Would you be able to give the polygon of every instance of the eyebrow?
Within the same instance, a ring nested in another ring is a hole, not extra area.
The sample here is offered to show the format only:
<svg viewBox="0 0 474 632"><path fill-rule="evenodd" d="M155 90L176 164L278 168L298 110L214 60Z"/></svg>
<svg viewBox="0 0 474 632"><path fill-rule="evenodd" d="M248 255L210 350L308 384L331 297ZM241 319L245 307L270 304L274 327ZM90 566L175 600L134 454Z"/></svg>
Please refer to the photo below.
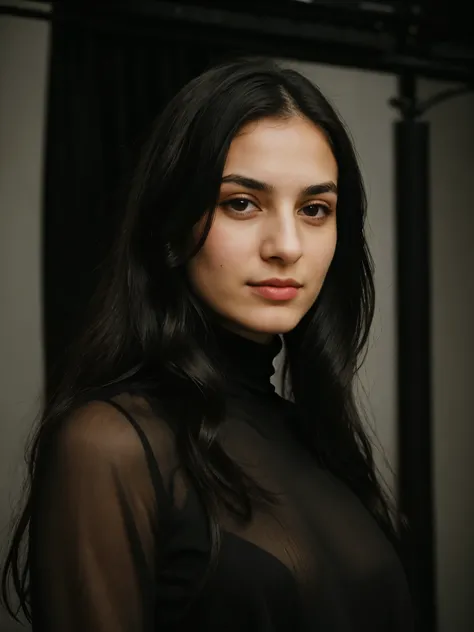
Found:
<svg viewBox="0 0 474 632"><path fill-rule="evenodd" d="M222 183L233 183L244 187L245 188L270 194L276 190L274 186L264 182L236 174L230 174L222 178ZM301 195L306 196L318 195L324 193L333 193L337 195L337 187L336 183L332 181L311 185L301 191Z"/></svg>

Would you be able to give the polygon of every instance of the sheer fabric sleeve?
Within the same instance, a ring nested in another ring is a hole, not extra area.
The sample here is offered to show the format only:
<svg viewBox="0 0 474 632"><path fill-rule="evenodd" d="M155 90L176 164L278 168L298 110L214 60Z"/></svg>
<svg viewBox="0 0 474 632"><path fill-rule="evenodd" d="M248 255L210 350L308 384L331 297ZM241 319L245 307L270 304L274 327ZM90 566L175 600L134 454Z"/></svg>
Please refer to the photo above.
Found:
<svg viewBox="0 0 474 632"><path fill-rule="evenodd" d="M68 419L40 455L33 499L30 533L32 618L34 632L148 632L154 630L154 610L156 577L165 497L160 491L161 479L148 442L138 426L107 402L92 402L81 408Z"/></svg>

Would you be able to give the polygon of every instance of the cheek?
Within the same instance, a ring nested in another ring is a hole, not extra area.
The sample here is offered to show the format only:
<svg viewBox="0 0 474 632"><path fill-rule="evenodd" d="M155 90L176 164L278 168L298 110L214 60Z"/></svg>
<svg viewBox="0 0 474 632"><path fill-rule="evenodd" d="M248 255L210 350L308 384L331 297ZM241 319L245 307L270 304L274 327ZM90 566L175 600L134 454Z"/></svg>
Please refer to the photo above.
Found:
<svg viewBox="0 0 474 632"><path fill-rule="evenodd" d="M234 226L232 230L216 220L213 225L203 247L189 265L189 274L195 285L199 286L212 280L214 288L222 286L225 291L231 286L233 278L240 278L244 267L250 256L250 240L236 231Z"/></svg>
<svg viewBox="0 0 474 632"><path fill-rule="evenodd" d="M331 264L336 250L337 235L335 230L328 234L316 244L312 244L308 252L311 252L310 263L311 268L318 271L317 275L315 275L315 284L319 285L323 282Z"/></svg>
<svg viewBox="0 0 474 632"><path fill-rule="evenodd" d="M211 230L200 254L203 267L217 274L235 274L242 266L249 257L250 253L250 240L234 228L232 231L227 227L216 223Z"/></svg>
<svg viewBox="0 0 474 632"><path fill-rule="evenodd" d="M335 254L337 241L337 236L335 232L333 237L322 254L323 258L323 264L326 268L326 273L329 268L331 264Z"/></svg>

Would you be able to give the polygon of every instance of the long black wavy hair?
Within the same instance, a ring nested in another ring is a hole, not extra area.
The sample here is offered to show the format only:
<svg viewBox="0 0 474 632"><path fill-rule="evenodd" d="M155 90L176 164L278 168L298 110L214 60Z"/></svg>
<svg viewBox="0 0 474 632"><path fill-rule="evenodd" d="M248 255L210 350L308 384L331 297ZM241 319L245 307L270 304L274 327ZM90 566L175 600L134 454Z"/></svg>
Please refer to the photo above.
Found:
<svg viewBox="0 0 474 632"><path fill-rule="evenodd" d="M28 539L33 491L40 482L35 472L43 441L72 410L105 385L139 386L144 393L176 393L187 405L179 411L178 447L183 466L201 497L208 514L212 538L211 565L215 562L221 539L216 510L220 501L248 520L252 514L252 496L265 495L220 448L216 439L223 414L222 383L209 346L209 315L191 291L186 274L186 263L202 246L209 231L230 143L244 124L264 118L303 115L325 132L338 165L337 244L332 262L318 299L294 330L284 336L286 355L283 375L286 395L294 400L298 413L298 435L311 449L318 463L349 485L396 547L398 540L396 514L377 477L372 452L353 393L354 380L364 353L374 310L373 267L364 232L366 201L362 179L351 140L334 108L308 78L268 60L237 60L212 68L186 85L159 115L133 176L123 219L102 278L88 323L70 356L65 376L45 407L28 453L27 501L16 526L3 571L2 597L13 617L21 609L29 620L29 562ZM12 581L21 606L15 614L8 588ZM193 237L193 228L201 218L207 219L197 244ZM314 397L314 384L325 397Z"/></svg>

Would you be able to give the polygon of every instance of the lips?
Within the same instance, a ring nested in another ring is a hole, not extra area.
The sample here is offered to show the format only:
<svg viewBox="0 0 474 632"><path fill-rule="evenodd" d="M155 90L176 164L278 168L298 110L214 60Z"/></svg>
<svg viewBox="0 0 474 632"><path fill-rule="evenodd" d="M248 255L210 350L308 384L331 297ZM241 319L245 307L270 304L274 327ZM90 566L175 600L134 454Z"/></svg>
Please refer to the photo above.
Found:
<svg viewBox="0 0 474 632"><path fill-rule="evenodd" d="M249 285L258 287L260 286L281 288L285 288L289 287L298 288L302 287L302 284L298 283L295 279L290 278L284 279L275 278L271 278L266 280L253 283L249 283Z"/></svg>
<svg viewBox="0 0 474 632"><path fill-rule="evenodd" d="M290 285L280 286L264 284L266 285L259 285L251 286L254 293L267 300L272 301L279 301L283 302L292 300L297 296L299 291L298 287Z"/></svg>

